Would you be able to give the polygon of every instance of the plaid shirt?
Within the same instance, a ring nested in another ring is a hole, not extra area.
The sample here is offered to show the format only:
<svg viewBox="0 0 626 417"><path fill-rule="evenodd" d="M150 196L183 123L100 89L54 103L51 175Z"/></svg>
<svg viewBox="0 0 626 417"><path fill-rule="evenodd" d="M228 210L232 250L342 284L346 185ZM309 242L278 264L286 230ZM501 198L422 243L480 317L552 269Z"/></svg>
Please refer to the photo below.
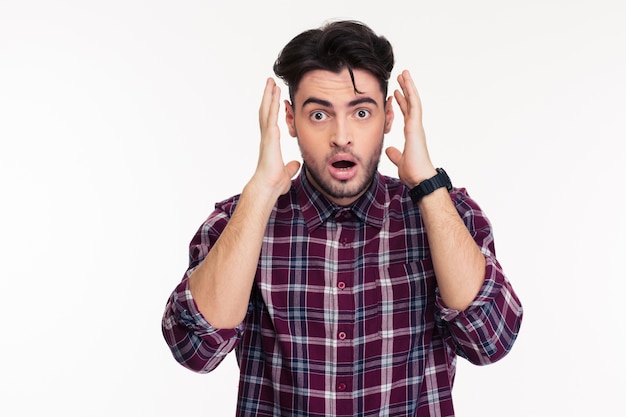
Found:
<svg viewBox="0 0 626 417"><path fill-rule="evenodd" d="M451 394L457 354L475 364L487 364L499 360L511 349L521 323L522 307L496 259L492 231L488 220L463 188L455 188L450 194L460 215L486 259L485 281L473 303L464 312L446 308L438 292L423 221L418 208L409 198L406 187L397 180L379 174L366 193L350 207L336 207L314 190L303 174L294 180L290 192L280 197L268 222L246 319L235 329L216 329L209 324L198 310L188 289L187 278L205 257L224 229L237 204L237 196L216 205L216 209L202 225L190 243L190 268L168 300L162 323L164 336L177 361L189 369L202 373L211 372L234 348L240 368L237 416L454 416Z"/></svg>

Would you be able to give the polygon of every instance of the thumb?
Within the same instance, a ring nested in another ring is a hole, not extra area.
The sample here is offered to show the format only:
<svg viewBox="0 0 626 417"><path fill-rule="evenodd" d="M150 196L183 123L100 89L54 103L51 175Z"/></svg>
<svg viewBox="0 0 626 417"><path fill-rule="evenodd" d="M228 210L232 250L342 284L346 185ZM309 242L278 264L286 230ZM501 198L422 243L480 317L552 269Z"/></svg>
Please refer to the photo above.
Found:
<svg viewBox="0 0 626 417"><path fill-rule="evenodd" d="M285 165L285 167L291 179L296 173L297 173L300 167L300 162L293 160L295 161L291 161Z"/></svg>
<svg viewBox="0 0 626 417"><path fill-rule="evenodd" d="M398 149L395 147L388 147L385 151L388 157L394 165L398 166L402 157L402 152Z"/></svg>

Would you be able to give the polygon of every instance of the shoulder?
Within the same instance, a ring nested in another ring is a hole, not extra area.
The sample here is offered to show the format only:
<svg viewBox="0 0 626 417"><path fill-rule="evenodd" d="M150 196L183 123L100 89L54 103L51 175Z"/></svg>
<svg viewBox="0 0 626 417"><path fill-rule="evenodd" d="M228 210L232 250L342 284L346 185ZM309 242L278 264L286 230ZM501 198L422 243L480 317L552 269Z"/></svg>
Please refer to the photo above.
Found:
<svg viewBox="0 0 626 417"><path fill-rule="evenodd" d="M465 214L482 214L482 210L478 204L470 195L466 188L460 187L455 187L450 193L450 197L456 208L459 213L462 217Z"/></svg>
<svg viewBox="0 0 626 417"><path fill-rule="evenodd" d="M378 179L380 184L385 190L388 195L393 196L391 195L400 197L405 194L408 195L408 191L406 186L397 178L384 175L379 173Z"/></svg>
<svg viewBox="0 0 626 417"><path fill-rule="evenodd" d="M226 199L219 201L215 204L215 211L224 213L226 216L231 217L235 209L240 198L240 194L236 194Z"/></svg>
<svg viewBox="0 0 626 417"><path fill-rule="evenodd" d="M296 188L293 182L290 190L286 193L280 196L276 202L272 216L276 215L278 213L291 212L298 211L298 205L296 195ZM234 212L242 194L236 194L215 204L215 212L221 213L227 217L230 218Z"/></svg>
<svg viewBox="0 0 626 417"><path fill-rule="evenodd" d="M408 188L397 178L387 176L380 174L379 179L380 189L383 190L385 198L385 205L391 216L396 215L411 215L418 214L419 211L416 204L413 203L408 193Z"/></svg>

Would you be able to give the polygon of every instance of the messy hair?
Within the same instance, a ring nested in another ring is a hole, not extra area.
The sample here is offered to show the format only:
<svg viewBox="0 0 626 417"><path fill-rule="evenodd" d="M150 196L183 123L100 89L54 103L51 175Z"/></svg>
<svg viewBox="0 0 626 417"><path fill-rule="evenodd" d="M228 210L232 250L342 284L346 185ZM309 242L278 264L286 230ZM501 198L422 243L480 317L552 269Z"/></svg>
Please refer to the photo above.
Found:
<svg viewBox="0 0 626 417"><path fill-rule="evenodd" d="M394 65L393 49L390 43L385 37L377 35L367 26L361 22L348 20L328 23L319 28L305 31L294 37L281 51L273 66L274 73L285 82L289 89L289 95L292 102L302 77L308 72L314 70L326 70L337 73L341 72L345 67L349 72L355 93L360 93L355 83L353 70L358 69L366 71L374 76L379 82L383 96L387 96L389 78Z"/></svg>

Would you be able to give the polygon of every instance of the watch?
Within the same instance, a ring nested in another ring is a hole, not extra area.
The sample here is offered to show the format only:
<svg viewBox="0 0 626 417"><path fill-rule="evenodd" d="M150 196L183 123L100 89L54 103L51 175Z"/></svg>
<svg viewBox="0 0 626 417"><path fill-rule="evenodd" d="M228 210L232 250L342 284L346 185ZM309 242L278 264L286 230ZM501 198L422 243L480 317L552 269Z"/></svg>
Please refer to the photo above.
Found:
<svg viewBox="0 0 626 417"><path fill-rule="evenodd" d="M448 191L452 191L452 185L451 181L449 177L443 168L436 168L437 174L429 179L423 181L409 191L409 195L414 203L418 203L423 197L442 187L446 187Z"/></svg>

